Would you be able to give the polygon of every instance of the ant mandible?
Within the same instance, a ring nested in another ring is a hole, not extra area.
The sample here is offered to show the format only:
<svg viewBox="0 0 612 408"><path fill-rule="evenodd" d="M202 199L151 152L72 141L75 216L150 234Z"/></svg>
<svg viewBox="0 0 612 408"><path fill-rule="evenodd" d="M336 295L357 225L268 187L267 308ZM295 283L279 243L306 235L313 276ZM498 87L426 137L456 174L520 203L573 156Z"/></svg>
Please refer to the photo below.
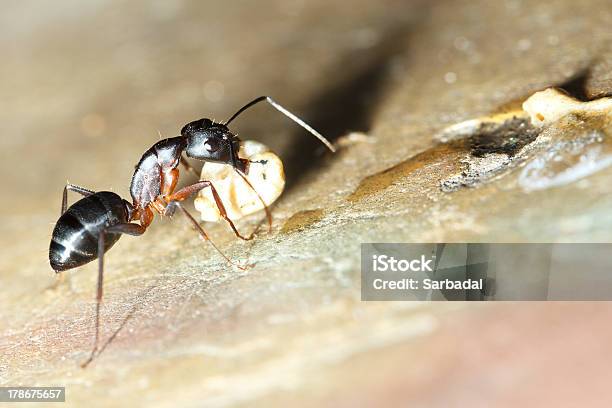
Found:
<svg viewBox="0 0 612 408"><path fill-rule="evenodd" d="M248 236L241 235L227 214L219 195L211 181L202 180L175 191L179 176L178 164L182 164L187 168L193 170L183 156L206 162L229 164L245 181L253 191L257 193L247 178L249 161L238 157L241 140L228 129L228 124L247 109L260 102L265 101L315 136L333 152L334 148L328 140L301 119L267 96L260 96L242 107L224 123L218 123L206 118L190 122L182 128L180 136L164 139L156 143L145 152L135 168L130 187L132 204L109 190L96 192L68 183L63 190L61 214L54 228L49 251L50 264L56 273L72 269L98 259L98 273L94 345L89 357L81 366L86 367L93 359L98 349L100 306L103 294L104 254L125 234L136 236L142 235L153 221L155 212L163 216L172 216L178 207L202 238L207 241L230 263L237 266L209 238L206 232L195 219L180 203L201 190L210 188L222 218L226 220L237 237L247 241L254 237L255 231ZM85 196L67 208L67 191L78 193ZM264 207L270 229L272 221L269 209L261 197L257 194Z"/></svg>

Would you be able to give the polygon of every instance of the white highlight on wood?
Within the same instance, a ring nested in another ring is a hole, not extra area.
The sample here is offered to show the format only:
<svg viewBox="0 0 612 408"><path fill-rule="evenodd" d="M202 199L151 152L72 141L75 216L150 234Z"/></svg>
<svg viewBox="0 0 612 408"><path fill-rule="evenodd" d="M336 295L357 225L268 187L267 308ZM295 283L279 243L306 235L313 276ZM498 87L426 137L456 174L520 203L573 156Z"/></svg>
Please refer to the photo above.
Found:
<svg viewBox="0 0 612 408"><path fill-rule="evenodd" d="M522 106L524 111L528 113L532 125L539 127L544 127L559 120L563 117L571 113L602 113L608 111L612 111L612 98L602 98L587 102L582 102L570 96L555 88L550 88L535 93L526 100Z"/></svg>

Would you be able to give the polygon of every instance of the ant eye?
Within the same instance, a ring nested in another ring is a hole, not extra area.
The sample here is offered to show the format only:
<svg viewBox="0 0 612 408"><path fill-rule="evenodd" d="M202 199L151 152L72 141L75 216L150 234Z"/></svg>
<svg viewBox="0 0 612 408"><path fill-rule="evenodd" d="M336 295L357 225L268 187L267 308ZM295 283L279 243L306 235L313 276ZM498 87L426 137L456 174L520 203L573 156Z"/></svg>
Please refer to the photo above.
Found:
<svg viewBox="0 0 612 408"><path fill-rule="evenodd" d="M209 152L214 152L218 151L221 147L221 145L220 141L215 138L208 138L204 144L204 148Z"/></svg>

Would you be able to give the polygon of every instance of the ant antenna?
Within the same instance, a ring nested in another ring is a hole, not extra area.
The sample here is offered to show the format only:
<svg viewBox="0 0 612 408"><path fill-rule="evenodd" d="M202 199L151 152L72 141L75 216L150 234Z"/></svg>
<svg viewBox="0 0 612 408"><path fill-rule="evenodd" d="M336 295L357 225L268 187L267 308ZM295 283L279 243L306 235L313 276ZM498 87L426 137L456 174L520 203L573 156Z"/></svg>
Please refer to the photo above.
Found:
<svg viewBox="0 0 612 408"><path fill-rule="evenodd" d="M320 140L330 151L335 152L336 150L330 142L322 135L297 116L279 104L270 97L268 96L260 96L239 109L230 119L226 121L225 126L227 125L243 112L252 106L260 102L265 101L272 105L277 110L292 120Z"/></svg>

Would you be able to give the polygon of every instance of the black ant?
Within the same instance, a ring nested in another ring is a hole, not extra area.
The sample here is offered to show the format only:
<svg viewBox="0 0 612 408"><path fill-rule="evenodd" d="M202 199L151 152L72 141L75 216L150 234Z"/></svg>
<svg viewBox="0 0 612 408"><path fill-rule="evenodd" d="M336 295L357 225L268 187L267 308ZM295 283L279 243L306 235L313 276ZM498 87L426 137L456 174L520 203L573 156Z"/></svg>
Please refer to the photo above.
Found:
<svg viewBox="0 0 612 408"><path fill-rule="evenodd" d="M224 123L217 123L208 119L201 119L189 123L182 128L180 136L160 140L145 152L135 168L130 187L132 204L113 192L103 191L96 192L68 183L63 190L61 215L54 228L49 251L50 264L56 273L75 268L98 259L98 275L94 345L89 358L81 366L86 367L93 359L98 349L100 305L103 293L104 254L118 241L122 234L138 236L144 233L153 220L155 212L163 216L172 216L178 207L204 240L210 241L214 248L231 264L244 268L235 264L212 243L204 229L180 203L201 190L210 188L221 215L229 224L236 236L244 240L252 239L256 231L245 237L241 235L229 217L217 192L211 181L203 180L175 191L179 176L179 162L193 171L182 154L199 161L223 163L232 166L251 188L257 193L246 177L249 161L238 157L240 139L228 129L229 123L248 108L260 102L265 101L315 136L333 152L334 148L329 141L298 117L266 95L253 100L240 109ZM77 192L85 197L67 208L67 191ZM259 195L263 204L270 228L272 224L270 211Z"/></svg>

